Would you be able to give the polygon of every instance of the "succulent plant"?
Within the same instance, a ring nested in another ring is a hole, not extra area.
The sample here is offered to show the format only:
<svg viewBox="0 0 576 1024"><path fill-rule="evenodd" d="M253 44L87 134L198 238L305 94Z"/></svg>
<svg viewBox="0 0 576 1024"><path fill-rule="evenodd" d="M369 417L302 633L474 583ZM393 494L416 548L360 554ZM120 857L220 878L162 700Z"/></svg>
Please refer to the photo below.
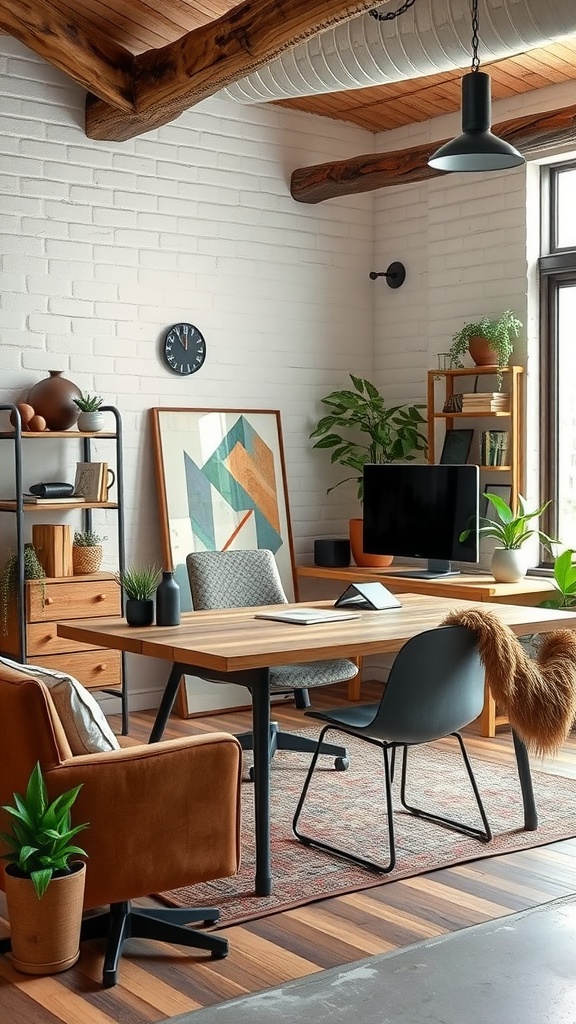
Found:
<svg viewBox="0 0 576 1024"><path fill-rule="evenodd" d="M99 396L93 396L86 394L87 395L82 395L78 398L73 398L73 401L81 412L91 412L98 411L104 400Z"/></svg>
<svg viewBox="0 0 576 1024"><path fill-rule="evenodd" d="M85 531L76 531L74 535L73 545L79 547L88 547L99 546L105 538L101 537L91 530Z"/></svg>
<svg viewBox="0 0 576 1024"><path fill-rule="evenodd" d="M161 571L154 565L129 567L115 574L116 582L123 588L127 598L134 600L148 600L153 597L161 578Z"/></svg>

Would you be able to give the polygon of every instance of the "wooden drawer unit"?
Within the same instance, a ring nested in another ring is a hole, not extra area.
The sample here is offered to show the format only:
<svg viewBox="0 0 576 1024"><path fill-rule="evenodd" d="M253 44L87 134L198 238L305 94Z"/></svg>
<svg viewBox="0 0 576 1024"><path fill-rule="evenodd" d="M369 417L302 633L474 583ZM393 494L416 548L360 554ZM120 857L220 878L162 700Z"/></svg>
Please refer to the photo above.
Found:
<svg viewBox="0 0 576 1024"><path fill-rule="evenodd" d="M105 687L117 686L121 677L121 652L91 647L85 651L79 651L75 653L59 654L47 656L30 656L27 660L32 664L37 664L52 670L59 671L72 675L82 683L86 688L101 689Z"/></svg>
<svg viewBox="0 0 576 1024"><path fill-rule="evenodd" d="M44 601L41 587L36 581L26 581L26 622L59 621L64 619L81 618L120 614L120 588L111 574L98 573L87 576L77 576L46 580Z"/></svg>

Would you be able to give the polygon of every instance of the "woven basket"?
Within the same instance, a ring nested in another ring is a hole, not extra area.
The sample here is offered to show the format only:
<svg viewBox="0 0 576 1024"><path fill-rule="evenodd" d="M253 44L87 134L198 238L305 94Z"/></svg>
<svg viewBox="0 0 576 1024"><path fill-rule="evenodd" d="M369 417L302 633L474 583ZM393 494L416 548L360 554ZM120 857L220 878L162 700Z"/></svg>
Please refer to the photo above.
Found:
<svg viewBox="0 0 576 1024"><path fill-rule="evenodd" d="M73 575L84 575L94 573L98 571L100 567L102 559L102 545L88 546L83 546L73 545L72 549Z"/></svg>

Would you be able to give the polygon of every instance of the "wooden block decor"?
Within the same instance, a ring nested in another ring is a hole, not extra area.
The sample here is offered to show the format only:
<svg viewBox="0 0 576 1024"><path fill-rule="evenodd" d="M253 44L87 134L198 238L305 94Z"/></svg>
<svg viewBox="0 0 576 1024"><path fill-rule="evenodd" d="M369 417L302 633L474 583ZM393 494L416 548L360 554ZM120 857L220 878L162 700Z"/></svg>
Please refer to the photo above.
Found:
<svg viewBox="0 0 576 1024"><path fill-rule="evenodd" d="M73 576L72 552L72 527L68 525L43 525L37 524L32 526L32 542L45 573L49 578Z"/></svg>

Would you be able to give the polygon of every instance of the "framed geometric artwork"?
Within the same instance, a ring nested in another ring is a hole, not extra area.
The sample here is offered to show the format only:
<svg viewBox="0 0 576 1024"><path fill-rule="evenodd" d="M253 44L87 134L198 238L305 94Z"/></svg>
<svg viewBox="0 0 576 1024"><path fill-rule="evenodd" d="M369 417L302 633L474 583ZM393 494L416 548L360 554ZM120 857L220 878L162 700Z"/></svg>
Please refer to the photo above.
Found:
<svg viewBox="0 0 576 1024"><path fill-rule="evenodd" d="M274 552L288 601L295 600L294 564L280 418L279 412L265 410L152 408L151 412L152 434L158 490L164 566L173 569L180 588L182 611L192 610L185 557L192 551L267 548Z"/></svg>

